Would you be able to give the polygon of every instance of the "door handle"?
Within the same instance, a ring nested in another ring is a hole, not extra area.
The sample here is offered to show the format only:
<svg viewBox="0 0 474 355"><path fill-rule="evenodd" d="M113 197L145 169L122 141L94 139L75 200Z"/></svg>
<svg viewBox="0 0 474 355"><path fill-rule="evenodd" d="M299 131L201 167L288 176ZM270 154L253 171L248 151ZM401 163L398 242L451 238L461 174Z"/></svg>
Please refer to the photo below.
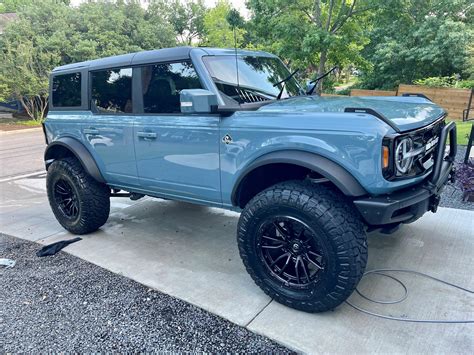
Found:
<svg viewBox="0 0 474 355"><path fill-rule="evenodd" d="M97 135L101 132L99 130L92 127L88 128L83 129L83 133L86 134Z"/></svg>
<svg viewBox="0 0 474 355"><path fill-rule="evenodd" d="M145 132L141 131L143 132L137 132L137 136L146 140L153 140L157 138L157 134L153 132Z"/></svg>

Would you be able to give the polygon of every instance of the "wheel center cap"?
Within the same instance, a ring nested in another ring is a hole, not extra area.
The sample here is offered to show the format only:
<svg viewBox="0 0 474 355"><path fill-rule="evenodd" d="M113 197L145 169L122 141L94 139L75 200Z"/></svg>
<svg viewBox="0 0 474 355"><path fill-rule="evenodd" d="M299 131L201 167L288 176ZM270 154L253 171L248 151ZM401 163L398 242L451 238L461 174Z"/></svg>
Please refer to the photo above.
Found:
<svg viewBox="0 0 474 355"><path fill-rule="evenodd" d="M292 245L292 248L293 252L299 252L301 248L300 244L296 242L295 241Z"/></svg>

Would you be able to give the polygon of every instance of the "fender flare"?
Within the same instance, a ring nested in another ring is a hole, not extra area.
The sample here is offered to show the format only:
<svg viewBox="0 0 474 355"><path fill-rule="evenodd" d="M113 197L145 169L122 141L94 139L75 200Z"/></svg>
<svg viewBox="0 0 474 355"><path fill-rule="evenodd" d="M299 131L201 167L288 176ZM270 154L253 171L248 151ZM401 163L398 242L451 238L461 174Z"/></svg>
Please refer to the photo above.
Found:
<svg viewBox="0 0 474 355"><path fill-rule="evenodd" d="M355 197L367 195L367 191L362 186L346 169L333 161L318 154L295 150L285 150L266 154L256 159L243 170L236 181L231 196L231 201L234 206L238 206L237 198L241 183L246 176L255 169L268 164L283 163L291 164L301 166L313 170L329 180L345 195L351 197Z"/></svg>
<svg viewBox="0 0 474 355"><path fill-rule="evenodd" d="M45 164L47 169L56 158L54 152L58 147L62 147L66 149L72 153L79 161L88 174L94 178L97 181L101 183L106 183L93 157L86 147L80 142L76 139L69 137L63 137L48 145L45 152L44 157Z"/></svg>

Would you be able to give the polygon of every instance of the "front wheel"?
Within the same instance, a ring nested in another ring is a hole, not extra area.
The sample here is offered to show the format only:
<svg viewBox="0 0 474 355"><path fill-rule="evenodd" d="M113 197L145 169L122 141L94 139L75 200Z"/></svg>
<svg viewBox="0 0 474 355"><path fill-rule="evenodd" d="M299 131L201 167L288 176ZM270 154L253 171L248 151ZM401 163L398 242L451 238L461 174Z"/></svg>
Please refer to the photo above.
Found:
<svg viewBox="0 0 474 355"><path fill-rule="evenodd" d="M77 234L84 234L93 232L103 225L108 219L110 208L110 191L107 186L96 181L84 170L79 161L71 157L66 158L54 161L48 168L47 181L47 192L50 205L55 216L59 223L66 229L72 233Z"/></svg>
<svg viewBox="0 0 474 355"><path fill-rule="evenodd" d="M238 241L240 253L247 270L258 286L271 297L281 303L293 308L309 312L321 312L333 309L347 299L354 290L363 275L367 260L367 245L365 231L357 213L342 195L332 189L302 181L295 181L278 184L260 193L249 202L242 212L238 226Z"/></svg>

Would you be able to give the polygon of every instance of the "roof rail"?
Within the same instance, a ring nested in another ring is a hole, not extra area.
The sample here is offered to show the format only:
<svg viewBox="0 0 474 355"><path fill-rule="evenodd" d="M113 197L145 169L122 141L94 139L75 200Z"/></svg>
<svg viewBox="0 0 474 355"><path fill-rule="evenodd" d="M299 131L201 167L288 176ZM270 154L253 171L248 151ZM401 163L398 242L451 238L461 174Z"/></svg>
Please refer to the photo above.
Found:
<svg viewBox="0 0 474 355"><path fill-rule="evenodd" d="M380 113L370 108L364 108L348 107L344 109L344 112L353 113L362 113L369 114L376 117L387 124L388 125L398 133L400 133L401 132L398 126L393 123L393 121L392 121Z"/></svg>

